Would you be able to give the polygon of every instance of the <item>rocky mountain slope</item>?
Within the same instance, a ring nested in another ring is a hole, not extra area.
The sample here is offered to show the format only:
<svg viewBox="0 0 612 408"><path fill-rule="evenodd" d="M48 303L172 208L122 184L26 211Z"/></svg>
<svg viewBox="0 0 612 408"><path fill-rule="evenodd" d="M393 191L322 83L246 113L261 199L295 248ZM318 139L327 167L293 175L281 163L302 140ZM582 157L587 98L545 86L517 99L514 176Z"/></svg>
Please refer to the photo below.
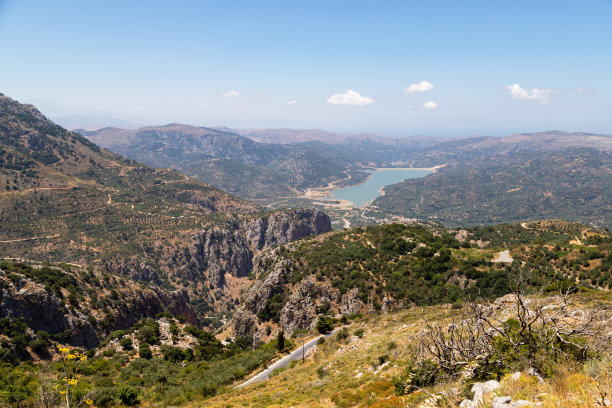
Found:
<svg viewBox="0 0 612 408"><path fill-rule="evenodd" d="M125 130L113 128L106 128L95 131L78 131L90 140L99 145L115 152L156 167L170 167L227 191L249 199L280 196L295 195L306 188L325 186L331 181L344 179L348 164L342 156L322 150L311 149L304 146L261 143L228 131L177 124L170 124L165 126L140 128L135 130Z"/></svg>
<svg viewBox="0 0 612 408"><path fill-rule="evenodd" d="M41 330L53 335L61 343L91 348L98 344L100 336L115 328L128 327L143 317L150 316L166 311L185 318L194 325L201 322L191 309L188 293L183 290L168 291L154 286L142 285L120 276L66 264L48 265L33 264L29 265L0 261L0 305L2 312L0 316L13 320L19 320L25 323L28 332L32 334Z"/></svg>
<svg viewBox="0 0 612 408"><path fill-rule="evenodd" d="M505 225L494 227L449 230L437 224L418 224L413 225L391 224L336 232L278 247L263 253L253 269L255 281L245 294L244 299L228 326L228 330L238 335L253 334L258 341L267 340L268 327L277 327L288 333L313 328L317 317L328 314L334 316L387 311L408 306L455 302L465 296L483 296L493 298L508 293L514 272L519 269L535 273L531 284L541 288L562 279L580 280L589 285L609 287L612 265L611 238L607 232L564 222L552 221L536 223ZM505 250L509 251L507 259L498 255Z"/></svg>
<svg viewBox="0 0 612 408"><path fill-rule="evenodd" d="M4 259L24 263L38 270L44 262L67 265L54 273L63 283L52 297L40 282L29 282L19 269L6 272L14 275L14 280L4 280L1 316L11 316L32 323L33 330L41 327L32 311L47 304L50 315L46 324L56 320L57 326L46 327L53 333L83 324L88 328L85 343L92 342L91 330L98 334L167 309L195 319L194 308L200 317L231 310L252 269L253 259L259 251L300 238L330 230L330 219L322 212L309 209L266 213L254 205L172 170L155 169L100 148L78 134L69 132L49 121L32 106L22 104L0 95L0 184L4 187L0 195L0 253ZM76 315L63 297L74 296L76 304L90 304L92 297L83 290L73 291L69 288L90 288L82 279L99 279L106 275L105 290L113 291L113 299L127 299L125 303L112 303L103 314L99 313L100 304L95 301ZM105 324L107 311L119 317ZM74 318L54 319L63 313ZM139 288L143 294L134 295Z"/></svg>
<svg viewBox="0 0 612 408"><path fill-rule="evenodd" d="M536 154L543 154L566 151L574 149L590 148L605 152L612 152L612 136L579 132L573 133L558 131L548 131L526 134L514 134L503 137L480 136L446 140L413 153L404 159L403 164L407 166L420 167L428 167L445 164L448 169L478 167L493 165L508 164Z"/></svg>
<svg viewBox="0 0 612 408"><path fill-rule="evenodd" d="M458 164L421 179L411 179L384 189L385 194L374 201L373 205L382 209L414 218L431 218L448 225L470 225L552 218L561 218L600 227L612 227L612 152L611 138L589 136L587 141L596 138L599 148L579 148L563 149L569 144L555 138L548 142L541 141L539 135L532 135L528 140L537 139L534 143L542 144L544 151L540 152L525 151L522 142L515 145L512 152L501 153L503 149L498 147L498 156L490 156L483 160L492 161L486 164L476 161L473 166Z"/></svg>

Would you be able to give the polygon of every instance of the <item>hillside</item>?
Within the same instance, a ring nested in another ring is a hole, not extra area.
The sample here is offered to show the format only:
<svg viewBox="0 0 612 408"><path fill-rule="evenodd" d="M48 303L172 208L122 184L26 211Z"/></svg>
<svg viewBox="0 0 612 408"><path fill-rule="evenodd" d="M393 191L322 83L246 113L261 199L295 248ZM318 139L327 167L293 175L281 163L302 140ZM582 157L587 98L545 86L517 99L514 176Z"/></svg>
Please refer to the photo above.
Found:
<svg viewBox="0 0 612 408"><path fill-rule="evenodd" d="M95 143L110 150L155 167L172 168L229 192L250 199L287 196L295 196L306 188L324 186L332 181L344 179L348 164L343 158L325 151L318 151L302 146L261 143L228 131L177 124L170 124L162 127L149 127L132 130L106 128L95 131L79 131L85 136Z"/></svg>
<svg viewBox="0 0 612 408"><path fill-rule="evenodd" d="M4 255L36 260L65 261L89 263L98 258L115 254L133 255L149 246L156 240L167 239L184 234L193 234L206 225L216 224L230 214L258 212L257 207L203 183L190 179L175 171L152 168L101 149L78 134L69 132L47 120L33 107L20 104L2 95L0 99L0 182L4 187L0 197L0 218L3 226L0 239Z"/></svg>
<svg viewBox="0 0 612 408"><path fill-rule="evenodd" d="M559 131L548 131L528 134L514 134L502 137L481 136L444 140L439 143L420 150L405 158L403 164L407 166L420 167L428 167L445 164L450 168L469 168L503 164L507 164L530 157L536 154L542 154L566 151L572 149L590 148L605 152L612 152L612 136L579 132L571 133Z"/></svg>
<svg viewBox="0 0 612 408"><path fill-rule="evenodd" d="M470 362L468 368L455 376L438 378L435 362L421 363L426 353L422 343L428 337L431 327L441 327L451 338L453 327L469 318L470 310L466 305L444 306L413 307L403 311L356 317L343 324L338 322L339 331L306 355L305 362L298 360L285 369L281 369L269 380L239 389L228 388L219 390L218 395L203 401L194 401L189 407L265 406L284 407L370 407L385 408L406 407L425 408L442 407L449 408L470 406L461 404L465 399L474 399L473 385L493 381L490 392L483 393L481 407L512 407L529 406L577 408L596 408L605 406L612 384L610 377L612 370L609 358L610 342L602 355L578 362L568 358L555 362L555 369L543 378L523 363L516 361L512 368L503 370L499 377L495 375L481 379L471 379L469 369L478 365L478 360ZM587 319L598 304L609 308L612 302L609 292L578 294L572 297L569 312ZM511 297L504 297L492 304L492 315L504 321L512 316L513 304ZM559 296L539 296L530 296L527 301L532 308L545 304L557 309L561 303ZM611 330L610 309L600 317L604 323L603 330ZM516 405L493 403L494 399L516 402ZM404 385L413 383L414 387L406 389Z"/></svg>
<svg viewBox="0 0 612 408"><path fill-rule="evenodd" d="M546 222L451 230L436 224L390 224L335 232L285 245L263 252L253 271L255 281L245 294L243 301L227 327L228 332L238 335L252 334L255 339L268 339L268 327L279 327L288 332L312 328L317 316L328 314L333 316L394 310L414 305L429 305L455 302L466 296L498 297L508 293L514 274L519 270L533 274L531 286L541 289L556 281L568 279L602 287L611 287L612 257L609 233L565 222ZM509 251L510 262L493 262L504 251Z"/></svg>
<svg viewBox="0 0 612 408"><path fill-rule="evenodd" d="M100 148L78 134L69 132L49 121L32 106L21 104L5 96L0 96L0 182L4 187L0 195L0 252L4 259L14 260L38 267L45 262L69 264L78 269L73 271L70 286L81 287L84 271L128 279L127 287L143 285L158 294L150 307L133 307L134 315L102 326L99 321L104 315L93 313L97 333L123 325L132 320L172 306L172 293L185 289L180 296L183 314L198 312L199 318L233 310L241 287L248 279L255 255L261 250L306 236L330 230L329 218L322 212L314 210L299 210L265 213L257 206L172 170L155 169ZM20 317L22 300L13 300L1 312ZM116 290L118 298L131 297L119 283L108 287ZM76 320L87 321L87 315L81 313ZM60 297L52 302L59 304L64 301ZM60 330L69 328L68 322Z"/></svg>
<svg viewBox="0 0 612 408"><path fill-rule="evenodd" d="M490 159L497 162L485 165L476 161L472 167L464 163L420 179L412 179L385 188L384 195L374 200L373 205L382 209L410 217L434 219L446 225L472 225L552 218L560 218L601 227L612 228L612 152L590 148L575 148L567 150L557 150L567 145L563 143L539 153L527 152L508 153L508 157L495 159L492 155ZM606 144L599 146L604 149Z"/></svg>

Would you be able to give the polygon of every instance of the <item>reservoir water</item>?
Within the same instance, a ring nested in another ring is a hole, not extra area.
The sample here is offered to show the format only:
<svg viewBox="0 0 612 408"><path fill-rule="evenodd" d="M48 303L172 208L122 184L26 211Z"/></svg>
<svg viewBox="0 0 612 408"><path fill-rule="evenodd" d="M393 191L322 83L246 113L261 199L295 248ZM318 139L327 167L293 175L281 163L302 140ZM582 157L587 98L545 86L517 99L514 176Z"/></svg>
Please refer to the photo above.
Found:
<svg viewBox="0 0 612 408"><path fill-rule="evenodd" d="M331 195L328 199L344 200L352 202L352 206L363 207L370 201L381 195L380 190L382 187L398 183L404 180L412 178L420 178L432 173L430 170L418 169L379 169L375 171L369 171L371 174L368 180L364 183L332 191Z"/></svg>

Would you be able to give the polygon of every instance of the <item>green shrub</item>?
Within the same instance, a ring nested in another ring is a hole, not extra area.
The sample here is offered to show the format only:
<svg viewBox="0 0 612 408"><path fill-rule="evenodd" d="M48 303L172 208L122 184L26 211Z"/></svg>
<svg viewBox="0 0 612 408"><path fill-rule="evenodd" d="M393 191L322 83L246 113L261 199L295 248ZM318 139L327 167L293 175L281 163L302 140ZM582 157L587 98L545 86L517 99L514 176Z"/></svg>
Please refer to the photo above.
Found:
<svg viewBox="0 0 612 408"><path fill-rule="evenodd" d="M401 376L395 378L393 381L397 395L401 395L406 394L418 389L429 386L434 385L438 376L440 369L437 363L436 363L431 360L424 360L416 367L409 365Z"/></svg>
<svg viewBox="0 0 612 408"><path fill-rule="evenodd" d="M316 326L318 331L323 334L330 332L333 328L333 321L330 317L324 316L320 316L318 319Z"/></svg>
<svg viewBox="0 0 612 408"><path fill-rule="evenodd" d="M386 354L382 355L381 354L378 358L378 365L382 365L383 364L389 360L389 356Z"/></svg>
<svg viewBox="0 0 612 408"><path fill-rule="evenodd" d="M364 335L364 329L360 328L356 330L355 329L354 335L360 338L362 338Z"/></svg>
<svg viewBox="0 0 612 408"><path fill-rule="evenodd" d="M151 348L149 344L145 342L141 342L139 346L139 357L143 358L144 359L151 359L153 355L152 352Z"/></svg>
<svg viewBox="0 0 612 408"><path fill-rule="evenodd" d="M321 379L327 375L327 371L326 371L324 366L319 366L317 369L317 374L320 379Z"/></svg>
<svg viewBox="0 0 612 408"><path fill-rule="evenodd" d="M116 392L111 388L96 388L93 393L92 398L96 407L108 407L114 405Z"/></svg>
<svg viewBox="0 0 612 408"><path fill-rule="evenodd" d="M277 349L282 352L284 350L285 346L285 340L284 331L280 330L278 333L277 338Z"/></svg>
<svg viewBox="0 0 612 408"><path fill-rule="evenodd" d="M120 400L122 404L129 406L137 405L138 399L137 391L132 387L125 385L123 385L118 389L116 397Z"/></svg>
<svg viewBox="0 0 612 408"><path fill-rule="evenodd" d="M47 356L48 354L48 349L50 345L49 341L44 339L39 338L35 340L31 341L29 345L33 352L42 357L43 356Z"/></svg>
<svg viewBox="0 0 612 408"><path fill-rule="evenodd" d="M193 361L194 359L193 351L190 349L184 349L177 347L167 346L162 346L162 351L164 359L165 360L177 363L177 362L188 361Z"/></svg>
<svg viewBox="0 0 612 408"><path fill-rule="evenodd" d="M336 339L339 340L343 340L348 338L349 336L349 332L347 328L343 328L337 332Z"/></svg>
<svg viewBox="0 0 612 408"><path fill-rule="evenodd" d="M138 331L136 338L141 342L145 342L153 345L159 343L159 325L143 325Z"/></svg>
<svg viewBox="0 0 612 408"><path fill-rule="evenodd" d="M277 293L270 298L266 300L264 306L257 314L261 321L268 321L279 322L280 317L280 313L286 301L285 296L281 293Z"/></svg>
<svg viewBox="0 0 612 408"><path fill-rule="evenodd" d="M200 394L205 398L215 396L217 393L218 386L213 384L207 383L200 387Z"/></svg>
<svg viewBox="0 0 612 408"><path fill-rule="evenodd" d="M132 349L133 345L132 341L129 337L125 337L121 339L119 343L121 347L125 350L127 350Z"/></svg>

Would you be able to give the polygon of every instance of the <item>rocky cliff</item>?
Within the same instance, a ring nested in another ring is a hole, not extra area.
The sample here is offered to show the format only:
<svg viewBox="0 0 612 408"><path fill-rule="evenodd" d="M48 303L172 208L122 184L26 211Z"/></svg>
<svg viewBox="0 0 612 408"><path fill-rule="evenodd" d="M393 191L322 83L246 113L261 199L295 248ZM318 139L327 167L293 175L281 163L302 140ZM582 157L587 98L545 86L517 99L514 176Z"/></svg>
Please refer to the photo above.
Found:
<svg viewBox="0 0 612 408"><path fill-rule="evenodd" d="M239 299L241 290L245 287L248 277L254 269L254 260L262 251L306 237L331 231L331 222L329 216L320 210L312 209L298 209L275 212L258 217L236 218L230 222L205 229L190 237L186 243L182 243L173 249L166 245L166 255L159 258L147 258L140 257L131 261L115 260L107 260L103 265L105 270L143 282L151 282L160 285L165 277L187 290L192 300L206 303L208 311L221 312L231 310ZM153 265L156 261L162 265L156 269Z"/></svg>
<svg viewBox="0 0 612 408"><path fill-rule="evenodd" d="M344 293L339 290L327 279L319 279L313 274L296 281L293 276L295 269L301 267L296 262L279 255L285 248L277 248L258 257L253 273L257 278L255 282L247 291L242 305L236 312L229 324L231 332L237 336L252 334L256 342L264 341L269 336L265 333L270 324L276 324L289 335L297 330L312 329L317 316L323 309L333 314L348 315L371 310L371 305L366 305L360 298L361 293L357 288L353 288ZM296 251L296 246L292 245L287 251Z"/></svg>
<svg viewBox="0 0 612 408"><path fill-rule="evenodd" d="M62 342L79 346L92 347L97 345L99 336L112 330L126 328L146 317L152 317L161 312L168 311L177 316L182 316L191 323L198 324L198 319L189 305L189 297L185 290L166 291L156 288L145 288L130 281L81 271L77 272L53 268L4 263L0 268L0 318L22 319L32 332L43 330L53 335L61 335ZM70 282L67 287L55 286L53 281L41 282L41 271L53 271L58 279Z"/></svg>
<svg viewBox="0 0 612 408"><path fill-rule="evenodd" d="M329 216L320 210L312 209L300 209L273 213L254 219L242 219L229 226L217 227L202 231L193 237L189 245L176 253L168 267L177 277L194 281L206 282L212 292L208 300L214 311L225 311L238 300L240 293L229 286L228 281L245 281L254 269L254 259L261 251L305 237L331 231L331 222Z"/></svg>
<svg viewBox="0 0 612 408"><path fill-rule="evenodd" d="M216 227L202 231L193 237L189 246L175 257L173 263L179 276L186 276L191 278L206 275L210 284L217 288L223 288L226 281L226 275L240 278L248 276L253 269L253 258L260 251L305 237L331 231L331 222L329 216L320 210L312 209L298 209L269 214L259 218L251 219L243 219L224 227Z"/></svg>

